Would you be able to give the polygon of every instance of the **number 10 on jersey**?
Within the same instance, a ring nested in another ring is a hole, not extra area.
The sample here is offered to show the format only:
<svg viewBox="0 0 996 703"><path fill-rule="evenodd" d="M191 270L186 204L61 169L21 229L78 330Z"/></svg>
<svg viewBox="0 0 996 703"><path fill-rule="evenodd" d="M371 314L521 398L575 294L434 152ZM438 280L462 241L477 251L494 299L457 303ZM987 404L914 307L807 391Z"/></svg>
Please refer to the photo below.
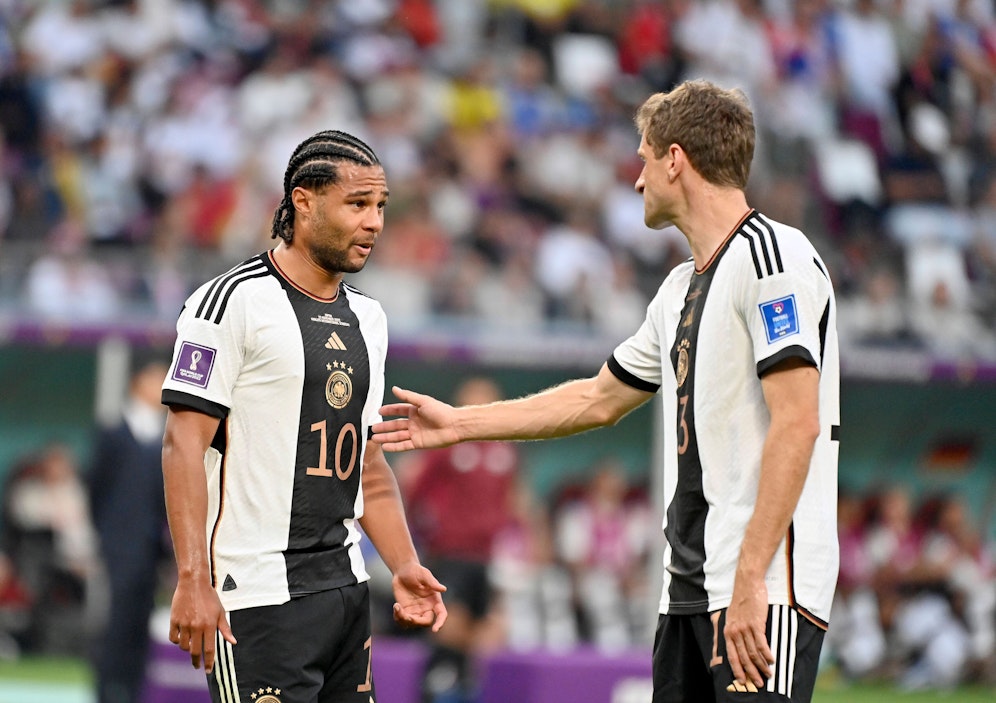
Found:
<svg viewBox="0 0 996 703"><path fill-rule="evenodd" d="M317 431L321 433L320 440L319 467L307 467L307 475L329 477L336 476L341 480L347 480L352 473L356 462L358 450L358 435L354 423L347 423L341 427L336 442L334 453L335 466L334 471L328 468L328 452L327 421L323 420L311 425L311 432ZM343 446L348 437L351 447L348 462L343 462Z"/></svg>

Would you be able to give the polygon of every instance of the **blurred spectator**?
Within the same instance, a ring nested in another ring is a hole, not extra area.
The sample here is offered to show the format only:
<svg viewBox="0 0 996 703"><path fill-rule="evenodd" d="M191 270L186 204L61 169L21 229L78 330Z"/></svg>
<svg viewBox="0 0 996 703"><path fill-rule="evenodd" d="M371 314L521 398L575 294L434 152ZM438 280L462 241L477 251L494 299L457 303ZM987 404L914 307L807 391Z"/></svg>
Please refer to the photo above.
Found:
<svg viewBox="0 0 996 703"><path fill-rule="evenodd" d="M413 534L428 568L447 585L446 599L449 615L446 627L430 635L432 647L422 685L422 700L426 703L462 703L474 700L477 686L473 660L480 647L496 640L486 632L493 629L494 606L488 574L497 535L510 524L514 487L518 478L520 459L514 444L481 442L466 444L422 453L417 465L409 468L415 475L407 480L406 505ZM454 393L454 405L490 404L502 398L501 391L492 380L475 376L462 382Z"/></svg>
<svg viewBox="0 0 996 703"><path fill-rule="evenodd" d="M593 218L575 210L571 213L567 222L555 224L543 233L536 255L536 277L547 298L547 315L553 319L561 318L590 323L592 317L591 307L595 297L594 290L600 282L613 275L610 269L612 254L599 239L595 230Z"/></svg>
<svg viewBox="0 0 996 703"><path fill-rule="evenodd" d="M31 595L21 580L11 559L0 551L0 661L13 660L20 656L22 644L30 630L31 622Z"/></svg>
<svg viewBox="0 0 996 703"><path fill-rule="evenodd" d="M92 516L99 540L103 565L109 587L109 610L96 650L96 690L98 703L140 703L149 643L149 622L157 589L160 563L169 555L161 463L162 441L166 412L160 400L162 386L169 365L160 361L150 361L137 367L132 375L121 421L116 425L98 429L94 451L87 478Z"/></svg>
<svg viewBox="0 0 996 703"><path fill-rule="evenodd" d="M894 623L895 613L905 594L903 589L908 576L919 560L921 535L915 528L913 517L913 498L905 486L890 486L876 497L869 521L866 537L866 551L872 571L871 583L875 590L879 605L880 616L884 627L891 629Z"/></svg>
<svg viewBox="0 0 996 703"><path fill-rule="evenodd" d="M580 637L573 607L573 586L570 573L556 558L552 525L548 507L540 501L524 481L519 481L512 497L512 519L497 536L490 574L491 581L497 593L506 632L505 644L514 651L542 650L565 652L577 646Z"/></svg>
<svg viewBox="0 0 996 703"><path fill-rule="evenodd" d="M910 342L913 332L907 307L908 299L903 290L903 283L896 272L884 265L876 265L861 281L861 290L841 297L838 306L838 324L840 337L844 344L879 346L895 346Z"/></svg>
<svg viewBox="0 0 996 703"><path fill-rule="evenodd" d="M886 157L895 123L892 95L900 74L900 57L890 22L875 0L855 0L835 10L831 26L831 49L839 79L840 128L845 135L859 139L868 145L879 159Z"/></svg>
<svg viewBox="0 0 996 703"><path fill-rule="evenodd" d="M973 308L973 299L964 256L958 247L932 239L907 246L907 276L913 307L911 316L914 331L936 357L948 360L996 359L996 337L981 321Z"/></svg>
<svg viewBox="0 0 996 703"><path fill-rule="evenodd" d="M653 295L659 275L682 258L683 239L644 228L634 178L632 110L651 91L668 89L677 77L712 77L745 89L764 120L750 182L755 201L795 225L833 237L841 271L832 271L860 309L862 297L879 289L879 269L894 262L896 251L881 245L885 233L905 247L916 237L897 236L888 221L931 201L945 208L981 207L993 160L991 116L996 108L996 12L986 0L905 2L801 0L709 0L705 2L500 2L456 0L348 3L207 3L196 0L96 3L74 0L62 3L14 3L4 13L5 49L0 49L0 125L7 145L0 167L0 225L7 231L0 295L9 309L30 309L39 284L23 285L25 273L44 257L37 278L65 278L39 243L62 218L80 222L92 242L124 244L126 258L98 256L88 264L88 280L109 276L122 305L154 320L207 271L225 270L266 239L256 224L275 206L284 154L308 134L332 125L367 135L393 175L395 208L422 200L418 229L445 233L447 247L430 243L432 267L413 261L366 272L373 289L409 288L411 300L394 300L411 330L455 317L470 326L493 320L502 305L523 304L516 328L536 334L565 320L593 322L589 303L551 305L543 316L533 315L537 293L549 294L548 263L527 272L528 259L562 249L561 231L547 224L570 213L609 246L628 249L643 296ZM996 286L982 246L971 268L973 305L990 323L996 315ZM628 271L619 271L611 286L589 275L571 295L612 290L629 299ZM99 303L88 313L106 321L121 307Z"/></svg>
<svg viewBox="0 0 996 703"><path fill-rule="evenodd" d="M993 665L996 652L996 565L977 527L971 524L967 508L957 495L942 495L926 500L926 520L922 562L922 568L927 580L936 580L940 593L948 599L952 611L959 622L964 624L968 636L964 643L963 666L952 666L950 657L934 665L954 669L957 674L972 674L975 679Z"/></svg>
<svg viewBox="0 0 996 703"><path fill-rule="evenodd" d="M653 532L650 504L644 494L631 495L623 467L614 458L600 460L592 469L590 478L576 497L566 497L553 515L557 553L571 571L585 637L602 651L616 652L646 640L642 625L647 619L647 560L650 550L650 536Z"/></svg>
<svg viewBox="0 0 996 703"><path fill-rule="evenodd" d="M868 517L865 500L859 495L841 487L838 496L838 526L840 549L840 568L832 611L832 624L827 633L828 655L836 660L845 676L858 678L875 673L885 660L887 644L879 613L879 606L875 592L872 587L873 567L867 544Z"/></svg>
<svg viewBox="0 0 996 703"><path fill-rule="evenodd" d="M685 9L676 22L675 31L676 43L683 54L685 62L682 79L702 78L727 88L736 86L744 90L753 104L758 105L765 94L774 88L775 72L774 53L765 31L765 16L762 0L706 0L697 2L682 3Z"/></svg>
<svg viewBox="0 0 996 703"><path fill-rule="evenodd" d="M29 309L43 319L64 322L90 322L110 319L120 308L120 297L111 280L108 271L88 255L88 245L83 228L71 221L64 221L52 231L49 251L33 263L27 274L26 290Z"/></svg>
<svg viewBox="0 0 996 703"><path fill-rule="evenodd" d="M624 339L640 326L644 320L649 300L638 287L635 269L627 256L611 256L608 280L601 285L593 285L587 289L592 317L593 329L611 339Z"/></svg>
<svg viewBox="0 0 996 703"><path fill-rule="evenodd" d="M24 587L31 604L29 624L23 638L23 650L27 653L84 655L90 627L88 605L98 567L96 541L88 510L86 491L78 470L76 458L68 447L59 442L52 442L14 466L8 474L3 491L3 551L9 558L15 574Z"/></svg>

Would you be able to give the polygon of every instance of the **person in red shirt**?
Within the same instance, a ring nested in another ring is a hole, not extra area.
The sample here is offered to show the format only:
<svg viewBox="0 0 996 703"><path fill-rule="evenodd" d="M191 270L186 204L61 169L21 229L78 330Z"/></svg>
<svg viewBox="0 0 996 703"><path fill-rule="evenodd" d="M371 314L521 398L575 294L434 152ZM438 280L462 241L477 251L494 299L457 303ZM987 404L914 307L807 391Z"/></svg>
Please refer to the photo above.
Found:
<svg viewBox="0 0 996 703"><path fill-rule="evenodd" d="M463 444L424 452L410 469L412 473L405 501L413 535L430 569L447 583L448 616L447 627L430 635L432 647L422 685L423 703L472 699L475 682L472 666L475 650L487 641L493 595L488 575L495 538L511 521L511 503L520 465L520 454L513 443L480 442ZM503 393L491 379L473 376L460 384L455 393L454 404L468 405L494 402L501 399Z"/></svg>

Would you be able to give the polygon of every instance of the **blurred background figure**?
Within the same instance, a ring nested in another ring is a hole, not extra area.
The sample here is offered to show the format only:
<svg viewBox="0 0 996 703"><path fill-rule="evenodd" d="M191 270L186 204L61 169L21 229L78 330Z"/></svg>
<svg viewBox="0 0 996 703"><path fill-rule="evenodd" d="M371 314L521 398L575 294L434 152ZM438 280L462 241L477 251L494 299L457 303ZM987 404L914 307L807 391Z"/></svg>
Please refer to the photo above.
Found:
<svg viewBox="0 0 996 703"><path fill-rule="evenodd" d="M647 602L647 563L655 527L650 504L644 492L629 488L624 468L612 457L597 462L592 469L590 478L577 495L564 497L555 515L556 546L559 557L570 570L576 591L575 598L584 638L605 652L617 652L638 643L647 643L653 620Z"/></svg>
<svg viewBox="0 0 996 703"><path fill-rule="evenodd" d="M27 456L10 470L3 493L3 543L1 551L8 555L16 577L26 590L30 605L30 616L21 635L21 651L26 654L57 654L83 656L90 632L88 602L93 595L98 569L95 535L90 521L85 487L80 475L77 459L70 449L60 441L51 441L35 455Z"/></svg>
<svg viewBox="0 0 996 703"><path fill-rule="evenodd" d="M539 498L525 481L519 481L512 496L512 519L497 536L490 573L490 580L496 592L504 635L504 645L514 652L548 651L566 653L580 644L580 634L575 616L571 573L557 557L554 541L552 519L548 502Z"/></svg>
<svg viewBox="0 0 996 703"><path fill-rule="evenodd" d="M427 566L448 588L445 596L449 614L446 626L437 633L430 633L431 648L424 678L422 700L426 703L460 703L473 700L475 694L474 655L494 642L493 602L488 573L496 537L511 521L511 504L520 466L520 457L513 443L480 442L425 452L412 467L407 486L406 507L413 535ZM473 377L460 384L454 395L454 405L486 404L500 400L503 394L494 382L484 377Z"/></svg>
<svg viewBox="0 0 996 703"><path fill-rule="evenodd" d="M872 586L872 563L867 549L868 505L864 495L842 486L838 493L838 537L840 548L840 568L832 611L834 626L828 629L826 655L834 659L845 677L856 679L872 674L882 665L886 654L886 640L879 614L879 606L876 594Z"/></svg>
<svg viewBox="0 0 996 703"><path fill-rule="evenodd" d="M128 395L120 422L112 426L98 429L94 442L94 452L88 478L91 512L99 540L101 557L109 591L109 608L95 652L97 703L140 703L149 644L149 621L153 608L160 566L169 555L161 461L165 408L160 401L161 387L169 368L163 361L154 360L139 364L131 377Z"/></svg>

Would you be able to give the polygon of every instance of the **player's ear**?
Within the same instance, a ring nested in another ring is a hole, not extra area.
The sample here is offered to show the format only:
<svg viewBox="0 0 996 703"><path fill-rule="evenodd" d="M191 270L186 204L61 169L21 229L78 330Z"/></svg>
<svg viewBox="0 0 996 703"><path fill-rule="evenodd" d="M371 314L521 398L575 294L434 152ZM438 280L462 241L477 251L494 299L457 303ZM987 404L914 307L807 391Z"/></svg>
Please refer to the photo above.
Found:
<svg viewBox="0 0 996 703"><path fill-rule="evenodd" d="M291 193L291 201L296 211L306 216L309 215L314 207L314 192L299 186L293 189Z"/></svg>

